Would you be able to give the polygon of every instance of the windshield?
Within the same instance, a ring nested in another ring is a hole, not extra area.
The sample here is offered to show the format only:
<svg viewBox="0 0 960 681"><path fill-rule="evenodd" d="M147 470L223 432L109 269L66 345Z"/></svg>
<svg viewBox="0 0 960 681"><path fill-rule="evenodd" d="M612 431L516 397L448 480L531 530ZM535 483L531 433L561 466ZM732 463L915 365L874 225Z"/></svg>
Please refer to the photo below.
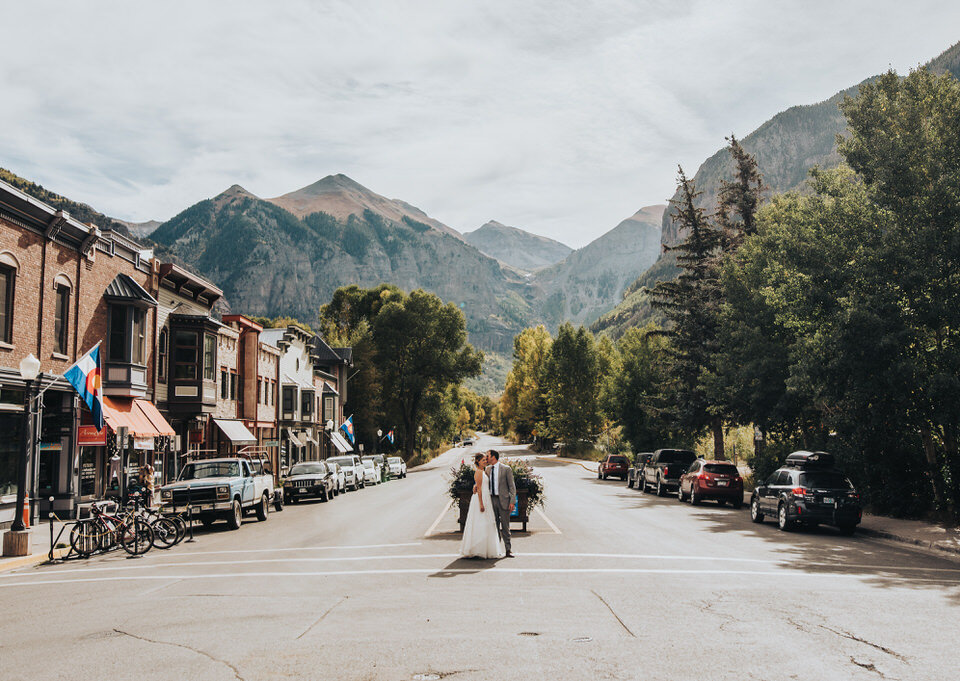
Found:
<svg viewBox="0 0 960 681"><path fill-rule="evenodd" d="M314 474L322 474L325 472L322 464L314 463L298 463L291 468L290 473L291 476L295 475Z"/></svg>
<svg viewBox="0 0 960 681"><path fill-rule="evenodd" d="M364 460L362 463L365 468L373 468L375 463L371 460Z"/></svg>
<svg viewBox="0 0 960 681"><path fill-rule="evenodd" d="M227 462L201 462L186 464L182 472L179 479L184 481L207 478L226 477L240 477L240 466L238 462L232 461Z"/></svg>
<svg viewBox="0 0 960 681"><path fill-rule="evenodd" d="M335 457L327 460L342 466L346 466L353 467L353 460L349 457Z"/></svg>
<svg viewBox="0 0 960 681"><path fill-rule="evenodd" d="M847 478L842 474L836 471L818 471L801 473L799 482L802 487L811 488L842 489L850 489L854 487Z"/></svg>
<svg viewBox="0 0 960 681"><path fill-rule="evenodd" d="M731 475L739 475L738 470L735 466L728 464L708 464L704 466L705 473L706 472L714 474Z"/></svg>
<svg viewBox="0 0 960 681"><path fill-rule="evenodd" d="M388 457L388 462L392 464L397 464L401 463L401 459L398 457L390 457L389 459Z"/></svg>
<svg viewBox="0 0 960 681"><path fill-rule="evenodd" d="M668 450L660 453L658 461L661 463L676 463L689 464L696 460L696 456L693 452L682 450Z"/></svg>

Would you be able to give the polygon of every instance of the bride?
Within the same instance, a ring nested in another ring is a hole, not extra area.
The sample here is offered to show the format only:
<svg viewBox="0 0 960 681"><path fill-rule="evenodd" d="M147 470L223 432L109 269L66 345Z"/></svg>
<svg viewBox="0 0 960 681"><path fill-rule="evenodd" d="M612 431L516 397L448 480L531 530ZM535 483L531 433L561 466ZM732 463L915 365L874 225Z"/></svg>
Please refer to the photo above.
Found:
<svg viewBox="0 0 960 681"><path fill-rule="evenodd" d="M489 460L484 454L478 453L475 457L476 472L474 477L475 483L466 519L459 553L461 557L492 558L502 558L505 554L504 545L496 524L491 498L489 479L485 471Z"/></svg>

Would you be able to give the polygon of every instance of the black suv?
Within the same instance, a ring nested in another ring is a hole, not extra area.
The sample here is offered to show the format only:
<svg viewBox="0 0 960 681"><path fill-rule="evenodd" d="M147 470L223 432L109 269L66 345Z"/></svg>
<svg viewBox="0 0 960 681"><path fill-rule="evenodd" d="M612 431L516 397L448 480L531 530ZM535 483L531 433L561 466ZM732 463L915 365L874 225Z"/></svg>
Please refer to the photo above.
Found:
<svg viewBox="0 0 960 681"><path fill-rule="evenodd" d="M638 490L640 487L640 479L644 467L653 455L653 453L647 452L639 453L634 456L634 465L628 469L627 480L627 487L632 488L636 485Z"/></svg>
<svg viewBox="0 0 960 681"><path fill-rule="evenodd" d="M762 523L766 514L775 515L780 530L789 531L799 524L813 527L819 524L835 525L843 534L852 534L862 519L862 512L859 495L853 485L845 475L834 467L834 457L826 452L797 451L788 456L784 465L776 471L761 485L756 488L751 497L751 517L754 523Z"/></svg>

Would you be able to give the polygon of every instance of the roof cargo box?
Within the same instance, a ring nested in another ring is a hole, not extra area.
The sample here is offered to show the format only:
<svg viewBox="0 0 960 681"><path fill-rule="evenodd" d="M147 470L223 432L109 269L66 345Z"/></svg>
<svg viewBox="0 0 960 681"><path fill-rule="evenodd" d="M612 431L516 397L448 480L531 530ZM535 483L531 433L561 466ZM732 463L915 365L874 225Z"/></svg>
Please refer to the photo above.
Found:
<svg viewBox="0 0 960 681"><path fill-rule="evenodd" d="M796 451L790 454L786 459L785 465L800 468L832 468L835 464L835 458L832 454L825 452Z"/></svg>

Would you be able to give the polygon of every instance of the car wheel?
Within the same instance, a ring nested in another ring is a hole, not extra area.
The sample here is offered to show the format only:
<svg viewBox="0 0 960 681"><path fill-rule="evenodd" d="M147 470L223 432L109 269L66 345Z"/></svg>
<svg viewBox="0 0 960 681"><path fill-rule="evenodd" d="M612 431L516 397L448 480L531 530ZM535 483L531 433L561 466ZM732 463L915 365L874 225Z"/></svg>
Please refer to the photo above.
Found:
<svg viewBox="0 0 960 681"><path fill-rule="evenodd" d="M786 503L781 502L778 507L778 528L782 531L789 531L793 529L794 523L789 517Z"/></svg>
<svg viewBox="0 0 960 681"><path fill-rule="evenodd" d="M761 512L759 504L759 497L755 496L751 499L750 513L752 522L757 523L762 523L764 519L764 514Z"/></svg>
<svg viewBox="0 0 960 681"><path fill-rule="evenodd" d="M242 508L240 503L236 498L233 502L231 510L227 517L227 521L230 529L235 530L239 529L242 523Z"/></svg>
<svg viewBox="0 0 960 681"><path fill-rule="evenodd" d="M256 516L258 521L263 521L267 520L269 505L267 495L263 494L260 502L256 508Z"/></svg>
<svg viewBox="0 0 960 681"><path fill-rule="evenodd" d="M690 499L690 503L695 506L700 504L702 500L701 496L698 492L698 488L696 484L691 486Z"/></svg>
<svg viewBox="0 0 960 681"><path fill-rule="evenodd" d="M735 499L732 503L732 507L735 509L741 509L743 504L742 498L740 499Z"/></svg>
<svg viewBox="0 0 960 681"><path fill-rule="evenodd" d="M677 498L679 502L683 502L686 500L686 496L683 493L682 487L682 483L678 483L677 494Z"/></svg>
<svg viewBox="0 0 960 681"><path fill-rule="evenodd" d="M284 496L280 493L274 491L274 509L276 512L280 512L283 510L284 500Z"/></svg>
<svg viewBox="0 0 960 681"><path fill-rule="evenodd" d="M656 490L657 497L661 497L665 495L665 488L662 482L662 478L658 477L657 481Z"/></svg>
<svg viewBox="0 0 960 681"><path fill-rule="evenodd" d="M324 488L319 496L322 502L327 502L329 499L329 495L326 489Z"/></svg>
<svg viewBox="0 0 960 681"><path fill-rule="evenodd" d="M631 490L634 486L634 481L632 477L628 476L627 481L627 487Z"/></svg>
<svg viewBox="0 0 960 681"><path fill-rule="evenodd" d="M642 478L639 483L641 489L643 493L649 493L649 488L647 482L645 478Z"/></svg>

